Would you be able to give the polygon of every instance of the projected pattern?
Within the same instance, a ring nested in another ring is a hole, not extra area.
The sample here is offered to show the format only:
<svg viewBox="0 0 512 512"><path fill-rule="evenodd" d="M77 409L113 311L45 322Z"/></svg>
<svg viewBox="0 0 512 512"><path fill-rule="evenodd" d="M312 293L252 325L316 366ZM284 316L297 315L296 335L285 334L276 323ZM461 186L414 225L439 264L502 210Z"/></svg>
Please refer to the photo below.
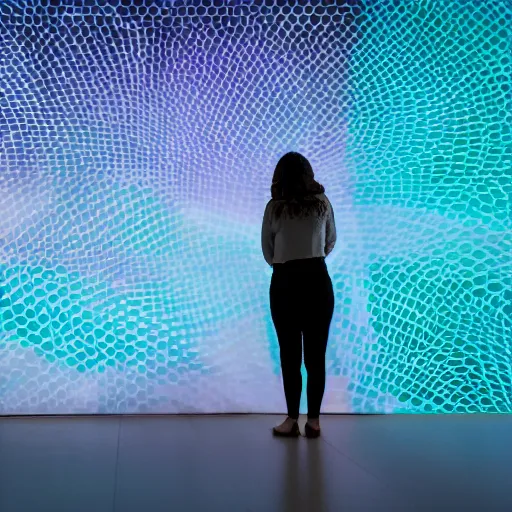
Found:
<svg viewBox="0 0 512 512"><path fill-rule="evenodd" d="M0 4L0 252L2 324L0 343L0 413L161 412L283 412L285 408L280 378L278 346L268 307L269 269L262 258L259 236L273 168L281 154L294 149L308 155L335 208L339 243L328 261L337 298L328 352L325 412L432 412L511 411L511 120L511 69L512 11L509 1L355 1L327 7L318 2L118 1L87 3L7 0Z"/></svg>

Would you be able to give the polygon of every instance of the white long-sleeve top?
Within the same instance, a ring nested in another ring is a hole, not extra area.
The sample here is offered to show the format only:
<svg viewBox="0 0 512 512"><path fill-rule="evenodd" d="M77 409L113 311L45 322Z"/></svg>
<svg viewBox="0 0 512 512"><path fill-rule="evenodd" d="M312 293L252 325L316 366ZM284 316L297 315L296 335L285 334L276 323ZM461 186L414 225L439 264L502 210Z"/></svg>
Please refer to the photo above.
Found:
<svg viewBox="0 0 512 512"><path fill-rule="evenodd" d="M278 219L274 216L275 207L279 201L271 200L266 206L263 219L261 239L263 255L267 263L271 266L276 263L284 263L291 260L303 259L327 256L332 250L336 242L336 229L333 209L329 200L325 194L321 194L317 197L327 204L327 213L321 217L316 213L300 218L291 218L285 213Z"/></svg>

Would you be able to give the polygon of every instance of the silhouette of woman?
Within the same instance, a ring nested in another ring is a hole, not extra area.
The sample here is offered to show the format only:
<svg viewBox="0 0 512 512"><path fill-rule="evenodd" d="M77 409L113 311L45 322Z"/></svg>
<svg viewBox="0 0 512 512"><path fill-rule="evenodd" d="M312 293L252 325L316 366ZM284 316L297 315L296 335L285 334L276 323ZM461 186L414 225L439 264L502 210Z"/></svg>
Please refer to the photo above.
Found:
<svg viewBox="0 0 512 512"><path fill-rule="evenodd" d="M281 365L288 417L283 423L273 429L274 435L292 437L300 435L298 424L299 408L302 389L301 365L302 361L302 340L304 345L304 361L308 377L307 384L308 418L305 431L307 437L318 437L320 433L319 415L325 387L325 353L334 306L334 297L332 283L324 258L333 250L336 240L336 230L333 209L323 186L314 180L314 172L308 160L299 153L292 152L284 155L279 161L275 169L271 190L272 198L266 207L263 219L261 240L263 254L267 263L274 268L270 288L270 309L280 348Z"/></svg>

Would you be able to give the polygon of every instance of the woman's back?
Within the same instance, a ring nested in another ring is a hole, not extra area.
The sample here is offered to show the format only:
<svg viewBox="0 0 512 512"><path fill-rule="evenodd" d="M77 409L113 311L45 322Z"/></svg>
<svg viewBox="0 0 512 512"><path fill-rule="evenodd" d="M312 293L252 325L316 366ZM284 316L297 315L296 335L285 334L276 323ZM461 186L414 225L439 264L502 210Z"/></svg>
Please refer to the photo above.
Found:
<svg viewBox="0 0 512 512"><path fill-rule="evenodd" d="M327 256L334 246L336 239L336 230L333 210L330 201L324 193L315 196L326 205L326 213L322 215L314 210L304 215L289 215L285 208L280 215L276 216L276 208L284 200L271 200L267 205L264 216L262 234L262 248L266 261L270 265L296 260L323 257Z"/></svg>

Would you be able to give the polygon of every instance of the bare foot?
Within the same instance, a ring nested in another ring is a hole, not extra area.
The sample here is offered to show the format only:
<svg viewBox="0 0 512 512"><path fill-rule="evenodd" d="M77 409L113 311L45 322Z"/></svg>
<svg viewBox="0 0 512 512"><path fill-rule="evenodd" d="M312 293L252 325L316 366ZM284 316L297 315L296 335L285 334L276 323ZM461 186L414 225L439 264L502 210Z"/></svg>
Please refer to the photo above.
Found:
<svg viewBox="0 0 512 512"><path fill-rule="evenodd" d="M308 419L307 422L311 428L312 428L315 430L320 430L320 426L319 419Z"/></svg>
<svg viewBox="0 0 512 512"><path fill-rule="evenodd" d="M283 423L276 427L275 426L275 430L281 433L289 433L292 429L297 420L288 417Z"/></svg>

